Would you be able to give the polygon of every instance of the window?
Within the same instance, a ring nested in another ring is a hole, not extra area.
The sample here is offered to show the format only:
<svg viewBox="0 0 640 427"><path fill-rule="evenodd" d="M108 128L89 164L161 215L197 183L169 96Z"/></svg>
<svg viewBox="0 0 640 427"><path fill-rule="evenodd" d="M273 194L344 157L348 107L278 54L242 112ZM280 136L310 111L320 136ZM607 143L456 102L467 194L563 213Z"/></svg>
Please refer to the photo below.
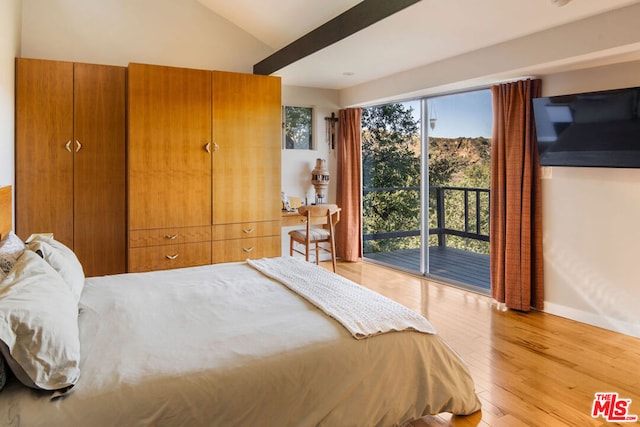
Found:
<svg viewBox="0 0 640 427"><path fill-rule="evenodd" d="M313 110L311 107L285 106L283 109L283 144L285 149L304 149L309 150L313 149L313 129L312 125L313 121Z"/></svg>

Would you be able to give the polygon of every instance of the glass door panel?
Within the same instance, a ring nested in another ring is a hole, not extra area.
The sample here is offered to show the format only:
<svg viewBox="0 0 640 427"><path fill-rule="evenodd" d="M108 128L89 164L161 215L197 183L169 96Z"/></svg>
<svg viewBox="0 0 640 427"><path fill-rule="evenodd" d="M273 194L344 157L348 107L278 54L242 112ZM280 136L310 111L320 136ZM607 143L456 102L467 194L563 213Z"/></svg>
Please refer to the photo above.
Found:
<svg viewBox="0 0 640 427"><path fill-rule="evenodd" d="M428 200L428 250L424 252L429 275L440 277L463 286L469 286L478 291L488 293L490 289L489 266L489 201L492 110L490 89L428 98L425 103L426 150L428 154L428 190L425 196Z"/></svg>

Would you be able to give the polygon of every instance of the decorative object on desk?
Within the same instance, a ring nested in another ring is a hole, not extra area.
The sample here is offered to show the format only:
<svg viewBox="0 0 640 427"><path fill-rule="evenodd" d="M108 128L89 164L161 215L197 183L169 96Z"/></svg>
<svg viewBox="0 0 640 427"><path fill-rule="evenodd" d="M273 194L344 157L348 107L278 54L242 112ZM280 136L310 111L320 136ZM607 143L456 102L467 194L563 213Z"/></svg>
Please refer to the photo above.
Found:
<svg viewBox="0 0 640 427"><path fill-rule="evenodd" d="M293 210L297 210L298 208L302 206L303 199L299 197L289 196L288 197L291 209Z"/></svg>
<svg viewBox="0 0 640 427"><path fill-rule="evenodd" d="M321 204L324 200L326 196L326 190L328 186L330 177L328 167L327 169L326 160L317 158L315 167L312 171L312 183L315 188L316 204Z"/></svg>
<svg viewBox="0 0 640 427"><path fill-rule="evenodd" d="M336 133L336 125L339 119L336 116L334 112L332 112L330 117L325 117L325 121L327 122L327 140L330 144L330 149L335 149Z"/></svg>
<svg viewBox="0 0 640 427"><path fill-rule="evenodd" d="M292 211L295 210L291 208L290 202L288 197L286 193L285 192L281 192L281 199L283 206L283 210L286 211Z"/></svg>

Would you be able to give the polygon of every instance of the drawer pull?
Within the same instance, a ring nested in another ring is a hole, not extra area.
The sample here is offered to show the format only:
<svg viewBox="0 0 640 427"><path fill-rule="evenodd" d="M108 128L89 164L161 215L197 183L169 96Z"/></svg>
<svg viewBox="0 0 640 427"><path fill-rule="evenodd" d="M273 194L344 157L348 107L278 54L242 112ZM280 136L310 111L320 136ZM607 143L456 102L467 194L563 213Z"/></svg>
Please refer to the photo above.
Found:
<svg viewBox="0 0 640 427"><path fill-rule="evenodd" d="M248 248L243 248L243 251L247 253L250 253L254 248L255 247L250 247Z"/></svg>
<svg viewBox="0 0 640 427"><path fill-rule="evenodd" d="M245 229L243 227L243 232L247 234L251 233L255 230L254 229L252 226L251 228Z"/></svg>
<svg viewBox="0 0 640 427"><path fill-rule="evenodd" d="M171 235L165 235L165 238L169 240L173 240L177 238L177 234L173 234Z"/></svg>
<svg viewBox="0 0 640 427"><path fill-rule="evenodd" d="M176 254L172 255L166 255L166 258L170 260L175 260L178 256L177 252Z"/></svg>

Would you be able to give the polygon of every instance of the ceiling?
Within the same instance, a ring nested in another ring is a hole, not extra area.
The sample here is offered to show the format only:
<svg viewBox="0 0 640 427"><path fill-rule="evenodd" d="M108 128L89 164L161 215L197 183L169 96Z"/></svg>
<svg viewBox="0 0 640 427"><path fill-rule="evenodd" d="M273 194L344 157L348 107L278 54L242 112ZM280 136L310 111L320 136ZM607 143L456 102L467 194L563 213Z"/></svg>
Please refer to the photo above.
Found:
<svg viewBox="0 0 640 427"><path fill-rule="evenodd" d="M352 86L541 31L608 11L640 2L640 0L573 0L560 7L561 0L423 0L344 39L278 70L273 74L281 76L285 85L340 89ZM202 4L252 35L276 51L359 3L359 0L221 0L197 0Z"/></svg>

